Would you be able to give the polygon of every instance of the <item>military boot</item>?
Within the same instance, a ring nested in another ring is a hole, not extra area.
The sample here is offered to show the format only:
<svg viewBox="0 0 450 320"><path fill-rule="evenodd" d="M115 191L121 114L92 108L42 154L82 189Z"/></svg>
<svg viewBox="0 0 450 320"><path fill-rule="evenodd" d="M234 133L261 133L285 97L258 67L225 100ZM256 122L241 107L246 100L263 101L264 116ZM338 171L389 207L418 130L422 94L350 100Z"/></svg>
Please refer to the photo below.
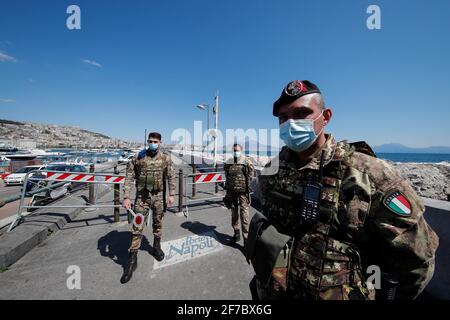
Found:
<svg viewBox="0 0 450 320"><path fill-rule="evenodd" d="M161 250L160 239L159 237L155 237L154 240L153 248L154 250L154 256L157 261L161 261L164 259L165 255L162 249Z"/></svg>
<svg viewBox="0 0 450 320"><path fill-rule="evenodd" d="M230 242L232 244L234 244L238 242L239 240L240 242L240 230L234 230L234 235Z"/></svg>
<svg viewBox="0 0 450 320"><path fill-rule="evenodd" d="M134 271L136 270L137 266L137 256L138 250L130 250L129 255L128 263L120 280L121 283L123 284L128 282L131 278Z"/></svg>

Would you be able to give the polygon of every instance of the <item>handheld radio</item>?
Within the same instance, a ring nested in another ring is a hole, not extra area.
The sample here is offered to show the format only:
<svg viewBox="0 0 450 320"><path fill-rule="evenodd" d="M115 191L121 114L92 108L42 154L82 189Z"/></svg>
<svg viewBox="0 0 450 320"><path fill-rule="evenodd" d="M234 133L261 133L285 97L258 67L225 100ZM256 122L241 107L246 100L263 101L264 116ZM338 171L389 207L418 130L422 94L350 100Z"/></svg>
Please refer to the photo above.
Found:
<svg viewBox="0 0 450 320"><path fill-rule="evenodd" d="M322 150L320 161L319 170L318 174L315 179L309 178L306 182L303 188L303 192L301 202L300 213L300 217L301 223L308 223L315 222L318 217L320 201L321 197L322 185L321 183L323 171L323 166L324 150Z"/></svg>

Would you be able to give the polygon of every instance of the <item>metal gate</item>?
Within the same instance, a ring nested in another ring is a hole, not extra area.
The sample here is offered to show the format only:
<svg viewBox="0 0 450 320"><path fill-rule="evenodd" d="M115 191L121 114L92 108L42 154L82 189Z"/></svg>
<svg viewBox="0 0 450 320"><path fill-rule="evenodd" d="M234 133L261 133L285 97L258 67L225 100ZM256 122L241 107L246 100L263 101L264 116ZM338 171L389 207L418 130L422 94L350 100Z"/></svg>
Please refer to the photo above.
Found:
<svg viewBox="0 0 450 320"><path fill-rule="evenodd" d="M186 175L184 180L184 195L185 209L184 213L185 217L188 217L189 211L189 203L199 202L204 201L219 199L223 198L223 195L205 198L193 199L189 199L188 194L188 186L202 185L206 184L219 183L224 183L226 180L224 172L205 172L203 173L195 173ZM193 178L193 182L188 182L189 178Z"/></svg>
<svg viewBox="0 0 450 320"><path fill-rule="evenodd" d="M28 212L22 213L22 209L37 208L112 208L121 207L121 205L97 205L93 203L89 203L77 206L78 205L24 205L24 199L27 193L28 182L32 182L37 184L40 182L59 182L52 185L44 186L33 193L32 202L36 194L50 190L55 191L57 187L62 187L73 182L78 183L101 184L123 184L125 180L125 176L115 174L97 173L75 172L40 170L33 172L28 172L25 177L18 210L16 217L11 223L7 231L8 233L14 228L15 224L23 220L26 215L31 214ZM55 196L57 198L61 196L56 193ZM36 176L37 173L40 176Z"/></svg>

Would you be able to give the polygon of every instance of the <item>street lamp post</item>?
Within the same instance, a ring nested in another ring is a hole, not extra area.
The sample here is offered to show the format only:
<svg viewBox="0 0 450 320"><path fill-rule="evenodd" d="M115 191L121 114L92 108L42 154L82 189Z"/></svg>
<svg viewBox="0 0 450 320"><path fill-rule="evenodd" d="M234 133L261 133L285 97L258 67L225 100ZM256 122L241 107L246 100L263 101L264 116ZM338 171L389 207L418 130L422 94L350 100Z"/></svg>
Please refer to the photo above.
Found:
<svg viewBox="0 0 450 320"><path fill-rule="evenodd" d="M217 147L218 125L219 103L219 98L218 91L214 98L213 114L214 118L214 148L213 152L214 160L214 166L216 165L217 159ZM207 146L209 143L209 138L210 134L209 133L210 127L209 123L210 115L209 113L210 107L208 104L200 104L196 106L196 107L202 110L208 109L207 110L207 118L208 116L207 123Z"/></svg>
<svg viewBox="0 0 450 320"><path fill-rule="evenodd" d="M213 111L214 117L215 126L214 143L214 167L216 166L217 160L217 146L218 128L218 124L219 104L219 98L218 91L214 99L215 100L214 105Z"/></svg>
<svg viewBox="0 0 450 320"><path fill-rule="evenodd" d="M209 123L210 115L210 106L207 104L200 104L196 106L196 107L202 110L207 110L207 146L209 142L209 131L210 121Z"/></svg>

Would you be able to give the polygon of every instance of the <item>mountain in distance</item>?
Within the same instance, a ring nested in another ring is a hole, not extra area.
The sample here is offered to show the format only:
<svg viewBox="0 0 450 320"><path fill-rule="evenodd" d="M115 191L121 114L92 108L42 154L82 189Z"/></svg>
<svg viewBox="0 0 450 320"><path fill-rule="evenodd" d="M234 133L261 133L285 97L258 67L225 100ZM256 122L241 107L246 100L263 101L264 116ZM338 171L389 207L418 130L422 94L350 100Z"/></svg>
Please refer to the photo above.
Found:
<svg viewBox="0 0 450 320"><path fill-rule="evenodd" d="M384 144L377 146L373 147L374 152L379 153L433 153L446 154L450 154L450 146L433 146L422 148L415 148L406 146L399 143L390 143L388 144Z"/></svg>
<svg viewBox="0 0 450 320"><path fill-rule="evenodd" d="M415 148L406 146L399 143L389 143L376 146L372 147L373 151L377 153L411 153L415 154L419 153L428 154L450 154L450 146L433 146L422 148ZM243 141L238 140L237 143L241 144L247 150L249 146L250 147L248 151L255 151L258 149L261 151L265 151L278 152L284 144L283 144L278 148L272 146L259 143L251 139L247 144ZM218 151L221 152L225 151L229 153L232 149L233 144L231 143L224 146L218 145ZM211 143L212 146L212 140Z"/></svg>
<svg viewBox="0 0 450 320"><path fill-rule="evenodd" d="M269 145L266 145L262 143L258 143L257 141L253 140L247 141L247 143L244 141L239 141L238 139L237 143L241 144L244 148L245 149L250 149L246 151L258 151L256 150L265 151L278 152L281 147L279 148L274 147ZM223 147L218 145L218 150L221 151L224 149L229 152L233 149L233 144L229 144Z"/></svg>

